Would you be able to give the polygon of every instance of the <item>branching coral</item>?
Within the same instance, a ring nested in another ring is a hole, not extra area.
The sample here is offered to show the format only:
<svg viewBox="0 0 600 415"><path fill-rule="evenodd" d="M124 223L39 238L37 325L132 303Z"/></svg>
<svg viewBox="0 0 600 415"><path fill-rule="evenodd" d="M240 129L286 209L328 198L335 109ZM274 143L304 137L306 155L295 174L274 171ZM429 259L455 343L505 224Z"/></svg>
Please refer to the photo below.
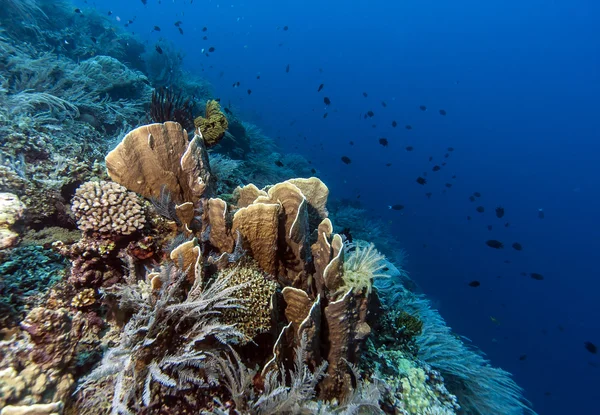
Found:
<svg viewBox="0 0 600 415"><path fill-rule="evenodd" d="M110 233L128 235L143 228L145 223L144 211L136 194L128 191L125 187L113 182L99 181L101 182L92 181L82 184L76 191L72 206L72 210L76 217L79 227L83 231L97 231L101 233Z"/></svg>

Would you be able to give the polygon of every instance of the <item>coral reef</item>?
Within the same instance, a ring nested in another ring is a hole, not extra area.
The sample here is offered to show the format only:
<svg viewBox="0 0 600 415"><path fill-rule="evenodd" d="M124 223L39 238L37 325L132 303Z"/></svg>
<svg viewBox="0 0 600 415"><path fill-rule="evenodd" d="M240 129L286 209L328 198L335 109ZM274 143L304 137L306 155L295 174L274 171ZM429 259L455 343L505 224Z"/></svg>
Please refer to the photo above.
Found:
<svg viewBox="0 0 600 415"><path fill-rule="evenodd" d="M0 108L0 189L3 202L0 230L7 243L0 248L0 414L22 413L111 414L157 414L180 413L231 414L364 413L383 414L523 413L529 407L506 372L493 367L452 332L427 302L410 291L415 287L402 267L403 254L378 221L366 219L365 211L355 202L329 200L329 190L303 156L279 153L275 142L235 115L231 104L222 112L207 83L181 71L182 55L164 39L159 41L164 54L156 53L91 9L80 17L67 2L10 0L0 10ZM206 101L205 114L192 121L192 107ZM158 123L139 126L148 115Z"/></svg>

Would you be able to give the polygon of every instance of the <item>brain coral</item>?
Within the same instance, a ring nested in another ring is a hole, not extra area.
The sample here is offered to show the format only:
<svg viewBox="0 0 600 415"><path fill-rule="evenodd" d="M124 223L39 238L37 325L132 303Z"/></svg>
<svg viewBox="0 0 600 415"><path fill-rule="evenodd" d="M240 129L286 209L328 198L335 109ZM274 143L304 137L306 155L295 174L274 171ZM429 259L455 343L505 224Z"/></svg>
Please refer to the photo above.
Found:
<svg viewBox="0 0 600 415"><path fill-rule="evenodd" d="M79 229L83 231L97 231L101 233L107 233L127 235L143 228L145 221L144 210L137 195L132 192L128 192L126 188L114 182L100 181L90 181L81 185L76 191L71 208L77 220Z"/></svg>

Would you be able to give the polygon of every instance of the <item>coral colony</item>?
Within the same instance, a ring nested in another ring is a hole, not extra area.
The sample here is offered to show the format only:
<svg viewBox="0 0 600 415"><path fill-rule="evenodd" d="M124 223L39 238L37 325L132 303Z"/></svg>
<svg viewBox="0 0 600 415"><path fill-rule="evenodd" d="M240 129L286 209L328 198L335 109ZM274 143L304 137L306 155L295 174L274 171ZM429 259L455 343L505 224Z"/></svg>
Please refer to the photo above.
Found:
<svg viewBox="0 0 600 415"><path fill-rule="evenodd" d="M521 390L505 371L492 367L481 354L464 345L423 297L412 292L409 278L390 252L395 245L378 222L367 220L360 209L328 202L329 190L302 156L279 153L274 141L221 107L205 80L184 75L168 43L149 55L135 38L110 26L104 16L89 11L70 34L72 10L60 3L12 0L0 14L3 26L0 36L0 280L0 414L459 414L521 414L529 410ZM69 43L52 50L52 39L70 39ZM17 24L15 17L26 18L35 28ZM353 240L340 231L352 223ZM168 60L172 70L167 74L160 70Z"/></svg>

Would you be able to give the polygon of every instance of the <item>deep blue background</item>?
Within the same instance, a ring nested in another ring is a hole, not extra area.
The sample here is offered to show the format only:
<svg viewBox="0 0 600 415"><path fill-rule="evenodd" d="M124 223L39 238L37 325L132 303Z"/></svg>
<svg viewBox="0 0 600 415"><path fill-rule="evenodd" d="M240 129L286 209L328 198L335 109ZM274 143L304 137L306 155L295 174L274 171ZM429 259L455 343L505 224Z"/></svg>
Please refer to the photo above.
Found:
<svg viewBox="0 0 600 415"><path fill-rule="evenodd" d="M109 9L123 21L138 16L131 29L153 44L161 38L173 40L186 54L185 68L202 74L214 84L217 96L278 140L283 149L302 153L318 168L335 197L357 197L376 216L381 216L409 253L408 270L455 330L471 339L488 354L494 364L512 372L539 414L597 413L599 405L600 359L583 348L586 340L600 345L599 273L598 268L600 194L599 152L600 40L600 1L467 0L345 1L336 0L252 1L149 0L145 7L140 0L109 0L96 3L103 14ZM431 172L433 164L441 162L447 146L455 148L441 172ZM488 239L500 239L507 247L493 251L483 243ZM546 278L539 282L519 273L541 272ZM421 187L414 179L427 170L429 183ZM493 210L500 205L506 208L506 218L496 219ZM405 204L404 212L387 210L387 204ZM483 196L474 204L467 198L476 190ZM525 247L520 253L509 247L516 240ZM200 50L212 46L217 50L207 58ZM370 109L376 114L371 120L359 118ZM377 143L384 136L391 144L385 149ZM339 161L344 154L354 161L348 166ZM482 281L479 289L467 286L470 280ZM172 24L181 19L184 36ZM544 208L546 219L537 219L538 208ZM329 109L322 103L325 95L333 101ZM474 210L479 203L487 209L483 215ZM446 181L455 185L442 194ZM404 151L406 144L416 147L413 152ZM320 83L326 84L321 94L316 92ZM155 24L163 30L150 33Z"/></svg>

